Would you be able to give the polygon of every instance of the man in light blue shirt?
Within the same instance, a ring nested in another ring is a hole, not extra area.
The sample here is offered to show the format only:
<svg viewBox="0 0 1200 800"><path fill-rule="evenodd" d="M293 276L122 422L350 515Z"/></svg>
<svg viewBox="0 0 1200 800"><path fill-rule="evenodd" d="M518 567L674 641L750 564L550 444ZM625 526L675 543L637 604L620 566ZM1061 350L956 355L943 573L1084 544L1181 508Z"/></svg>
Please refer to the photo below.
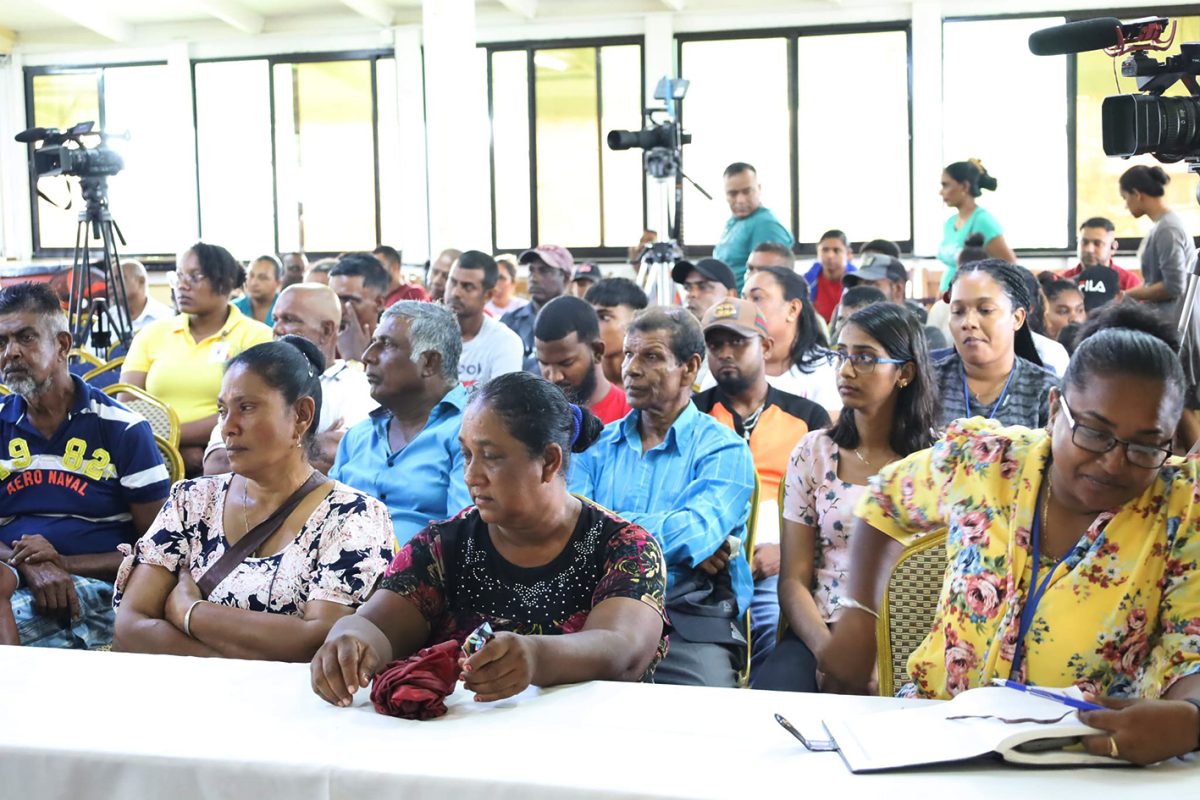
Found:
<svg viewBox="0 0 1200 800"><path fill-rule="evenodd" d="M342 439L329 476L379 499L388 506L398 545L403 545L431 521L447 519L472 503L464 481L463 461L458 436L467 399L466 390L458 383L458 362L462 347L460 330L452 311L441 305L416 301L398 301L386 310L362 357L372 398L381 405L368 419L352 427Z"/></svg>
<svg viewBox="0 0 1200 800"><path fill-rule="evenodd" d="M691 393L706 348L698 321L684 308L651 308L638 315L626 330L623 378L631 413L607 425L598 442L573 459L569 481L571 491L591 499L658 537L668 565L667 609L673 626L668 654L655 671L655 682L734 687L737 667L746 654L741 615L751 603L754 583L740 543L727 540L731 535L743 539L755 479L751 453L741 437L691 404Z"/></svg>
<svg viewBox="0 0 1200 800"><path fill-rule="evenodd" d="M727 167L724 173L725 192L732 214L713 253L713 257L727 264L733 270L737 283L737 291L740 296L744 282L747 260L756 247L765 242L777 242L789 247L795 242L789 230L780 223L771 211L761 205L760 193L761 189L755 168L751 165L743 162L735 162Z"/></svg>

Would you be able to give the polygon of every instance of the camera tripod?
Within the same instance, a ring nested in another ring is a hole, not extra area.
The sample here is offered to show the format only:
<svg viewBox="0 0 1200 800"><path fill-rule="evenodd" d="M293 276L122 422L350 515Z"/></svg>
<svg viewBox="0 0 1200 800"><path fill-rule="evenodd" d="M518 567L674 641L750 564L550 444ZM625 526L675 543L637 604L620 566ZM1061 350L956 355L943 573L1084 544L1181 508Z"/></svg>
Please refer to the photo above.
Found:
<svg viewBox="0 0 1200 800"><path fill-rule="evenodd" d="M79 216L70 281L68 312L74 346L79 348L89 343L94 351L107 354L114 341L128 348L132 336L132 325L123 272L120 265L116 242L124 246L126 242L108 208L107 179L103 176L90 176L79 179L85 207ZM97 293L91 279L90 243L93 239L101 241L97 253L102 256L101 268L104 290Z"/></svg>

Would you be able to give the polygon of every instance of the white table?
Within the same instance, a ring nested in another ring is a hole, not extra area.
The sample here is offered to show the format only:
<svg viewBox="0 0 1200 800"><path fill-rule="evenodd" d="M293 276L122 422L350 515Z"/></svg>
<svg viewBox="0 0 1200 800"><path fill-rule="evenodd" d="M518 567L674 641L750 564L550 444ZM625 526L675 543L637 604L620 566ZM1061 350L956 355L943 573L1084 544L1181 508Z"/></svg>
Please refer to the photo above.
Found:
<svg viewBox="0 0 1200 800"><path fill-rule="evenodd" d="M789 796L833 800L955 797L1007 800L1044 794L1057 800L1144 797L1195 797L1200 791L1200 763L1175 760L1150 769L1039 771L979 764L913 772L854 776L835 753L808 753L773 721L772 712L781 712L804 732L820 733L821 717L896 706L896 700L597 682L537 691L497 704L476 704L461 690L450 699L448 715L425 723L376 715L364 690L350 709L328 706L310 691L308 665L0 647L0 798L172 798L212 798L376 800L380 798L558 798L579 797L772 798Z"/></svg>

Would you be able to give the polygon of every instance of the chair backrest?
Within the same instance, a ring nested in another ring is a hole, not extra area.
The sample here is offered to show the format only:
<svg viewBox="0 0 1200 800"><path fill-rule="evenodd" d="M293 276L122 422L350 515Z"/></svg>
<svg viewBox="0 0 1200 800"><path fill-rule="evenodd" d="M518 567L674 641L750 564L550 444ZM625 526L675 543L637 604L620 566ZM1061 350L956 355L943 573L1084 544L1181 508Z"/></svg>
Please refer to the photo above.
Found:
<svg viewBox="0 0 1200 800"><path fill-rule="evenodd" d="M743 542L743 554L748 564L752 564L757 532L758 510L761 488L761 481L756 470L754 475L755 481L750 503L749 515L747 520ZM751 618L749 609L745 609L743 614L744 630L747 643L744 662L738 674L738 686L742 688L748 688L750 683L750 674L753 643Z"/></svg>
<svg viewBox="0 0 1200 800"><path fill-rule="evenodd" d="M120 356L84 373L82 377L84 381L96 387L102 389L119 381L121 367L124 361L124 356Z"/></svg>
<svg viewBox="0 0 1200 800"><path fill-rule="evenodd" d="M180 423L176 412L162 401L138 387L128 384L116 383L102 388L105 394L118 398L126 407L147 419L153 433L167 441L173 447L178 448L180 439Z"/></svg>
<svg viewBox="0 0 1200 800"><path fill-rule="evenodd" d="M68 354L68 361L69 365L87 365L86 369L89 370L103 365L105 362L93 354L79 348L72 348Z"/></svg>
<svg viewBox="0 0 1200 800"><path fill-rule="evenodd" d="M947 565L945 544L947 531L943 530L918 539L904 550L892 571L880 605L877 629L877 655L879 692L881 696L894 696L897 689L909 680L907 659L931 631Z"/></svg>
<svg viewBox="0 0 1200 800"><path fill-rule="evenodd" d="M167 440L155 435L154 440L162 456L169 473L171 484L173 484L185 478L185 465L182 456L177 448L171 445Z"/></svg>

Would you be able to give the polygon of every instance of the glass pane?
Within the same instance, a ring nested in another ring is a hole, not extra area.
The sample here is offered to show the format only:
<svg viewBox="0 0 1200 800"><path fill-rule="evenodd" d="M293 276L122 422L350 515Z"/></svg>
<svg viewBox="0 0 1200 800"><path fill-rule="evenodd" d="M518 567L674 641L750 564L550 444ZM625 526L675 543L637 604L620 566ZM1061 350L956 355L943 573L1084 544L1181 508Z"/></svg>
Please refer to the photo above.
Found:
<svg viewBox="0 0 1200 800"><path fill-rule="evenodd" d="M600 161L595 48L538 50L535 55L537 189L538 193L538 237L540 242L582 247L601 245L599 187Z"/></svg>
<svg viewBox="0 0 1200 800"><path fill-rule="evenodd" d="M820 158L802 158L798 167L799 205L799 241L814 244L825 230L842 228L854 242L881 238L898 241L911 240L908 78L908 35L900 31L836 35L798 38L798 137L800 153L820 154ZM838 80L826 79L831 65L837 65ZM849 191L830 191L831 187L845 187Z"/></svg>
<svg viewBox="0 0 1200 800"><path fill-rule="evenodd" d="M164 107L145 101L149 98L174 96L176 89L172 84L172 71L165 65L104 69L104 94L106 126L111 133L129 132L130 140L112 139L112 149L120 153L125 163L124 171L110 179L110 208L126 239L122 254L175 253L192 243L184 240L195 235L192 203L163 202L179 189L174 175L192 172L196 167L191 149L180 148L177 133L179 126L188 122L163 113Z"/></svg>
<svg viewBox="0 0 1200 800"><path fill-rule="evenodd" d="M222 245L241 258L248 259L275 250L270 131L269 75L267 61L261 60L198 63L195 68L201 235L204 240Z"/></svg>
<svg viewBox="0 0 1200 800"><path fill-rule="evenodd" d="M65 130L79 122L91 120L100 127L98 71L36 75L32 79L34 116L29 125L37 127L53 127ZM57 208L39 197L37 203L39 230L38 245L42 248L74 248L78 217L82 202L78 188L78 178L42 178L37 187L61 207L71 203L71 209ZM94 145L96 140L88 139L89 146Z"/></svg>
<svg viewBox="0 0 1200 800"><path fill-rule="evenodd" d="M997 192L985 192L978 202L998 219L1008 244L1014 248L1063 248L1068 246L1068 159L1066 90L1067 72L1065 59L1033 56L1026 45L1031 32L1063 22L1061 18L1043 18L949 22L943 28L943 156L946 164L978 157L998 183ZM935 193L939 190L940 175L915 175L915 191Z"/></svg>
<svg viewBox="0 0 1200 800"><path fill-rule="evenodd" d="M1119 194L1118 179L1125 170L1136 164L1159 165L1172 177L1171 183L1166 188L1165 200L1170 208L1181 215L1187 228L1194 232L1200 229L1200 210L1195 199L1196 179L1188 174L1185 163L1164 164L1147 155L1129 159L1111 158L1104 155L1102 143L1101 110L1103 98L1110 95L1137 93L1136 80L1120 76L1120 58L1116 61L1100 52L1090 52L1077 55L1076 137L1077 177L1077 219L1080 223L1093 216L1104 216L1115 223L1118 237L1143 237L1152 223L1148 218L1136 220L1129 214ZM1180 53L1179 43L1200 41L1200 17L1179 17L1174 46L1166 52L1152 54L1159 60ZM1181 83L1177 83L1165 94L1186 96L1188 92Z"/></svg>
<svg viewBox="0 0 1200 800"><path fill-rule="evenodd" d="M730 215L723 191L723 171L732 161L748 162L756 168L762 188L761 200L787 228L791 219L790 178L792 171L789 142L790 118L789 112L787 44L784 38L685 42L682 49L682 74L692 82L682 107L685 130L693 135L693 143L684 147L684 170L715 198L710 202L687 183L684 189L684 211L687 245L712 245L717 242ZM735 64L752 65L752 79L745 71L731 68ZM656 220L648 221L655 229Z"/></svg>
<svg viewBox="0 0 1200 800"><path fill-rule="evenodd" d="M370 61L347 61L275 65L275 117L280 250L285 251L335 252L372 248L375 243L375 177Z"/></svg>
<svg viewBox="0 0 1200 800"><path fill-rule="evenodd" d="M627 248L638 241L643 229L643 170L638 158L627 158L628 154L610 150L602 141L601 148L603 187L603 245L609 247ZM612 129L638 130L642 122L642 92L641 47L637 45L601 47L601 134L605 136Z"/></svg>
<svg viewBox="0 0 1200 800"><path fill-rule="evenodd" d="M381 230L381 242L403 251L404 244L401 224L402 193L406 182L401 171L399 110L397 100L397 86L396 63L394 58L380 58L376 62L377 113L378 117Z"/></svg>
<svg viewBox="0 0 1200 800"><path fill-rule="evenodd" d="M529 187L530 163L527 52L522 50L492 53L492 76L491 80L492 114L491 124L495 180L495 241L499 251L520 251L533 245L531 230L531 201Z"/></svg>

